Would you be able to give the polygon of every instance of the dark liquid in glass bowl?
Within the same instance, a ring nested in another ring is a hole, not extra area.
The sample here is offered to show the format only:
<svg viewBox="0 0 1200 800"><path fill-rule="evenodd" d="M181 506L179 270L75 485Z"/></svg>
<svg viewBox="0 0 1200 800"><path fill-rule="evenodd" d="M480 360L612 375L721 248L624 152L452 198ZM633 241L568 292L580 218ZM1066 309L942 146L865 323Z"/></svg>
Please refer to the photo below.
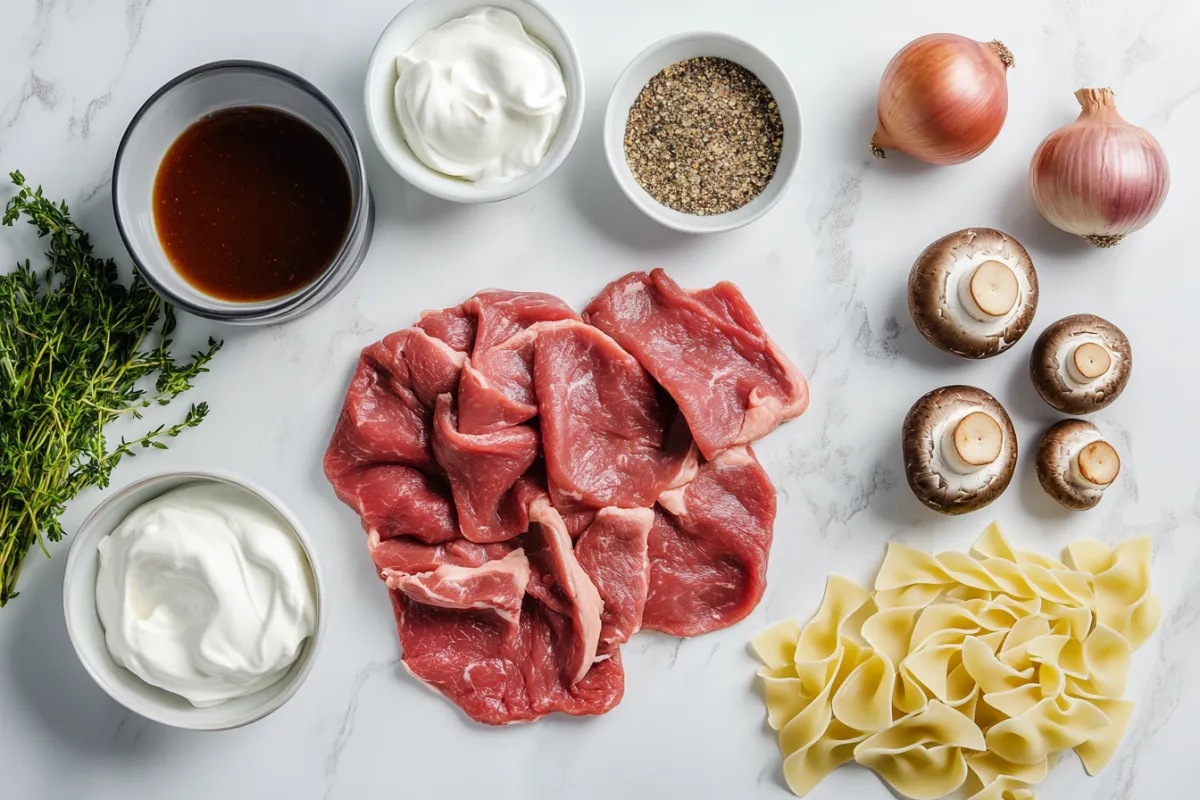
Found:
<svg viewBox="0 0 1200 800"><path fill-rule="evenodd" d="M330 142L312 126L284 112L264 107L239 107L216 112L191 125L172 143L158 169L153 190L154 220L161 245L174 268L197 290L216 299L238 302L264 301L286 295L312 282L325 271L340 250L349 228L352 201L349 177L345 165Z"/></svg>

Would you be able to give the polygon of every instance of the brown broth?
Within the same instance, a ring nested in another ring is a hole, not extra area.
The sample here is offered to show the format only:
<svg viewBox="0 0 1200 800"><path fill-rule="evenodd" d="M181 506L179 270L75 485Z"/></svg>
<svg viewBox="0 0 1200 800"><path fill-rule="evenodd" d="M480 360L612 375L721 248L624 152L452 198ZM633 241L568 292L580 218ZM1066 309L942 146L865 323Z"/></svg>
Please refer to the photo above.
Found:
<svg viewBox="0 0 1200 800"><path fill-rule="evenodd" d="M284 112L264 107L239 107L216 112L191 125L171 145L158 168L153 191L154 220L160 242L174 268L196 289L216 299L239 302L263 301L286 295L312 282L330 265L340 249L348 231L352 203L349 177L344 163L330 142L312 126Z"/></svg>

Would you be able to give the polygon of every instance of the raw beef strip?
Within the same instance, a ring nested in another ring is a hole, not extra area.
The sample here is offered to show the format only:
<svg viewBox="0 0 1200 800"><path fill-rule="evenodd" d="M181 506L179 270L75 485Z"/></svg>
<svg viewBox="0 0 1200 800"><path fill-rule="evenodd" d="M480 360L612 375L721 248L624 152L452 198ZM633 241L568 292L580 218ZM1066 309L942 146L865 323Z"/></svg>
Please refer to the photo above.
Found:
<svg viewBox="0 0 1200 800"><path fill-rule="evenodd" d="M522 542L532 566L533 574L527 591L557 613L569 616L576 636L560 643L565 683L572 685L581 680L596 659L601 630L601 615L603 603L595 585L580 565L574 553L571 540L560 515L544 495L532 502L529 508L530 530Z"/></svg>
<svg viewBox="0 0 1200 800"><path fill-rule="evenodd" d="M532 721L557 710L572 715L598 715L615 707L623 695L624 675L619 652L593 665L583 678L572 685L563 680L562 654L570 650L575 636L571 621L526 594L516 631L494 611L446 609L411 601L400 591L391 591L405 666L413 676L445 695L476 721L496 725Z"/></svg>
<svg viewBox="0 0 1200 800"><path fill-rule="evenodd" d="M368 549L377 568L381 574L386 570L398 573L416 574L431 572L444 564L468 567L476 567L505 556L515 548L511 542L480 545L461 538L438 544L426 544L408 537L383 540L376 531L368 535Z"/></svg>
<svg viewBox="0 0 1200 800"><path fill-rule="evenodd" d="M529 557L520 548L493 560L485 548L467 554L473 563L459 565L445 559L453 545L441 548L421 565L434 567L417 575L407 571L381 570L391 592L406 668L416 677L447 696L475 720L492 724L528 721L558 710L575 715L603 713L617 704L623 693L623 670L617 652L596 663L600 597L576 562L564 527L544 495L532 503L531 515L537 524L527 537L539 550ZM531 557L541 560L569 608L565 616L547 607L525 591L531 579Z"/></svg>
<svg viewBox="0 0 1200 800"><path fill-rule="evenodd" d="M671 401L661 402L655 386L638 362L602 332L582 323L560 323L538 331L534 351L534 376L549 485L554 506L569 511L587 508L650 506L663 490L684 484L695 471L696 462L687 431Z"/></svg>
<svg viewBox="0 0 1200 800"><path fill-rule="evenodd" d="M765 589L767 561L776 510L776 496L770 481L748 445L728 450L713 460L702 464L695 479L687 486L664 493L656 510L656 521L649 535L650 586L642 620L643 627L678 636L692 636L718 630L740 621L754 609Z"/></svg>
<svg viewBox="0 0 1200 800"><path fill-rule="evenodd" d="M433 436L433 448L438 462L448 477L462 534L466 539L479 543L501 541L513 538L528 528L528 509L520 501L514 487L538 457L539 436L536 430L528 426L514 426L492 433L470 436L459 433L450 394L443 394L437 399Z"/></svg>
<svg viewBox="0 0 1200 800"><path fill-rule="evenodd" d="M473 346L477 330L475 317L467 313L463 305L455 307L438 310L430 310L422 312L415 326L434 338L440 339L453 349L468 354Z"/></svg>
<svg viewBox="0 0 1200 800"><path fill-rule="evenodd" d="M523 613L521 631L524 650L521 668L533 708L541 716L558 710L571 715L594 715L606 713L618 704L624 692L624 672L619 651L615 648L591 665L585 675L575 683L568 683L562 676L564 672L560 666L564 653L569 653L575 638L571 620L556 613L527 595Z"/></svg>
<svg viewBox="0 0 1200 800"><path fill-rule="evenodd" d="M591 525L576 543L575 553L581 567L591 578L603 601L600 641L602 646L624 643L640 629L648 590L649 569L648 552L648 534L655 521L655 513L650 509L624 509L609 507L600 510Z"/></svg>
<svg viewBox="0 0 1200 800"><path fill-rule="evenodd" d="M498 290L487 290L476 294L463 305L467 310L474 313L478 327L473 351L486 351L500 344L521 331L538 323L562 320L579 320L579 315L562 300L552 295L535 292L517 292Z"/></svg>
<svg viewBox="0 0 1200 800"><path fill-rule="evenodd" d="M564 512L559 510L568 531L572 538L576 539L580 536L590 527L594 520L597 512L592 510L572 511L568 511Z"/></svg>
<svg viewBox="0 0 1200 800"><path fill-rule="evenodd" d="M430 545L457 539L460 535L450 488L444 480L432 477L413 468L394 464L381 464L353 470L337 477L333 487L339 498L358 512L368 533L377 531L382 540L409 535Z"/></svg>
<svg viewBox="0 0 1200 800"><path fill-rule="evenodd" d="M560 299L552 295L536 292L517 292L501 290L483 290L457 307L423 313L417 325L431 336L441 339L454 349L472 355L477 351L485 351L505 341L515 334L539 322L579 318L578 314Z"/></svg>
<svg viewBox="0 0 1200 800"><path fill-rule="evenodd" d="M531 574L528 560L523 550L515 549L503 558L477 566L440 565L432 572L416 574L384 570L382 576L389 588L400 592L414 602L441 608L463 610L490 610L511 627L515 636L526 588Z"/></svg>
<svg viewBox="0 0 1200 800"><path fill-rule="evenodd" d="M707 290L684 291L659 268L650 273L632 273L608 285L585 310L583 318L614 338L620 346L633 354L678 403L703 456L710 459L726 449L760 439L782 422L800 415L808 407L808 388L804 377L766 333L737 287L725 281Z"/></svg>
<svg viewBox="0 0 1200 800"><path fill-rule="evenodd" d="M417 329L404 329L364 348L324 461L325 474L336 488L339 477L358 467L382 463L395 463L428 469L434 465L430 441L431 406L438 393L453 392L457 387L464 356Z"/></svg>
<svg viewBox="0 0 1200 800"><path fill-rule="evenodd" d="M538 412L532 374L533 347L539 325L514 335L504 342L486 351L478 351L464 363L459 388L458 402L460 431L469 434L487 433L534 419Z"/></svg>

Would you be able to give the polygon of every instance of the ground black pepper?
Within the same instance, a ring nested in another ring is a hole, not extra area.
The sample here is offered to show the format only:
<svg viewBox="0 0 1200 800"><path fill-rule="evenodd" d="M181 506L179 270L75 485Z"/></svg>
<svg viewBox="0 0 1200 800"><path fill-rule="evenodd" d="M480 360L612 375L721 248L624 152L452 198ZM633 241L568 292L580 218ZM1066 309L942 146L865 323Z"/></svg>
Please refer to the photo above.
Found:
<svg viewBox="0 0 1200 800"><path fill-rule="evenodd" d="M779 161L784 132L778 108L769 90L754 74L734 62L722 58L697 57L668 66L651 79L638 96L629 112L624 140L627 162L636 180L657 201L673 209L695 215L721 214L740 208L760 194L772 178Z"/></svg>

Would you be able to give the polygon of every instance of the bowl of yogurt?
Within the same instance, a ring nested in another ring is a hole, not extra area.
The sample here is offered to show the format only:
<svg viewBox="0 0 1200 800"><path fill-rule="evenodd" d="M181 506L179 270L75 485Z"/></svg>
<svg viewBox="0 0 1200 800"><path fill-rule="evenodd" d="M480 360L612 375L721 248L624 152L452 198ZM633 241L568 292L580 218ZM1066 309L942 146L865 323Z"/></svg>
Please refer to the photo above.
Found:
<svg viewBox="0 0 1200 800"><path fill-rule="evenodd" d="M571 150L583 121L585 98L582 70L572 39L550 12L534 0L414 0L391 21L377 42L368 67L364 91L365 111L372 139L389 165L406 181L425 192L453 202L472 203L493 202L523 194L554 172Z"/></svg>
<svg viewBox="0 0 1200 800"><path fill-rule="evenodd" d="M112 494L89 515L74 538L64 577L64 612L70 639L83 665L102 689L124 706L145 717L170 726L200 730L223 730L248 724L269 715L292 697L309 674L324 633L323 588L309 539L299 521L268 490L228 473L194 471L159 474L138 481Z"/></svg>

